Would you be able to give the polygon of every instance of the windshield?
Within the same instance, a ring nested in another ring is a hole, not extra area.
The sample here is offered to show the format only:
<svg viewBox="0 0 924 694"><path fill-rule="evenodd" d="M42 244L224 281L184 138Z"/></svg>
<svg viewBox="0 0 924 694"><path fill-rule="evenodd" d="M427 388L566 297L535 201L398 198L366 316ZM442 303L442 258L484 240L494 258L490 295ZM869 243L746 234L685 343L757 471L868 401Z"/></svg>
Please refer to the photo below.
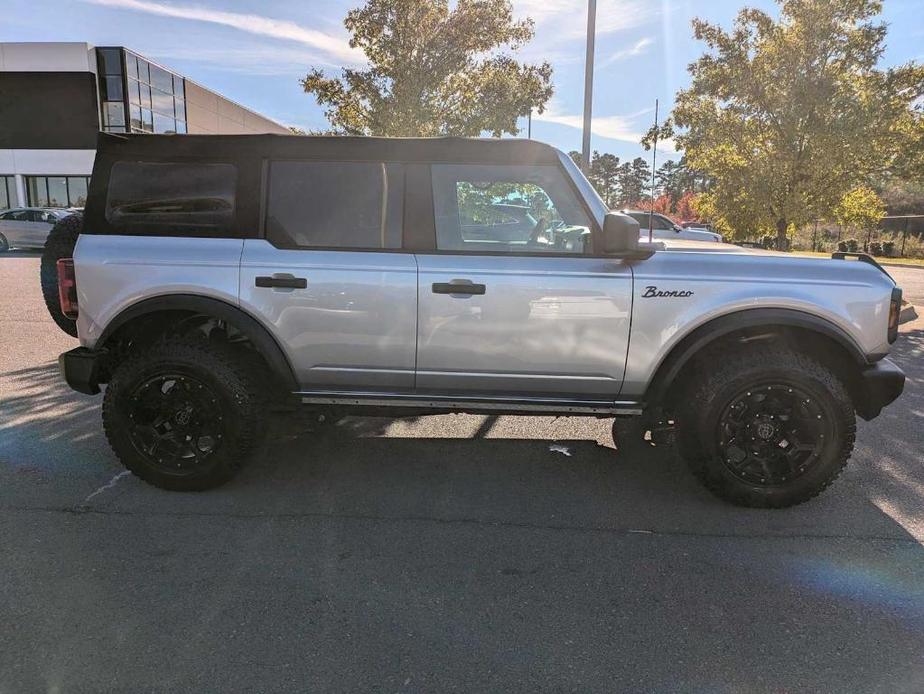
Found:
<svg viewBox="0 0 924 694"><path fill-rule="evenodd" d="M575 184L590 208L593 215L597 222L602 226L604 218L609 209L604 201L570 157L561 152L558 152L559 158L568 174Z"/></svg>

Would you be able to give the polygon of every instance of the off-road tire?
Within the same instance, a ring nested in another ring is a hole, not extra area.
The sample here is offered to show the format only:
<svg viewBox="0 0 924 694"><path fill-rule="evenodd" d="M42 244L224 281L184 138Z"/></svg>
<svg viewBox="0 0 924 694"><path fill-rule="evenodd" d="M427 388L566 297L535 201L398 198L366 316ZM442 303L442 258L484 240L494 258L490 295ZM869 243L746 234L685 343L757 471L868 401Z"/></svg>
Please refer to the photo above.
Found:
<svg viewBox="0 0 924 694"><path fill-rule="evenodd" d="M72 257L79 236L83 226L83 216L79 214L72 214L57 222L48 235L41 259L40 277L42 293L46 307L51 317L61 330L73 337L77 337L77 330L76 321L65 316L61 310L58 290L57 263L59 259Z"/></svg>
<svg viewBox="0 0 924 694"><path fill-rule="evenodd" d="M680 454L696 477L717 496L736 505L763 508L783 508L804 502L818 495L837 478L851 455L855 441L856 423L853 404L845 386L831 370L808 355L784 348L775 349L768 347L717 354L705 361L701 373L688 382L679 399L681 403L677 419L677 443ZM719 453L719 420L724 409L741 389L769 380L792 383L811 393L827 414L835 435L826 438L819 458L804 472L785 483L772 486L749 484L731 473Z"/></svg>
<svg viewBox="0 0 924 694"><path fill-rule="evenodd" d="M10 248L8 240L0 233L0 253L4 253L8 252Z"/></svg>
<svg viewBox="0 0 924 694"><path fill-rule="evenodd" d="M131 355L114 370L105 392L102 409L104 431L113 450L124 466L136 476L159 488L175 491L203 491L217 487L229 481L250 458L259 444L261 435L265 430L265 399L261 385L268 378L250 362L223 345L216 345L203 340L184 338L168 338L143 351ZM130 433L131 400L139 387L148 380L164 374L178 374L196 379L205 384L217 397L217 407L222 419L220 444L203 465L191 471L168 471L136 446Z"/></svg>

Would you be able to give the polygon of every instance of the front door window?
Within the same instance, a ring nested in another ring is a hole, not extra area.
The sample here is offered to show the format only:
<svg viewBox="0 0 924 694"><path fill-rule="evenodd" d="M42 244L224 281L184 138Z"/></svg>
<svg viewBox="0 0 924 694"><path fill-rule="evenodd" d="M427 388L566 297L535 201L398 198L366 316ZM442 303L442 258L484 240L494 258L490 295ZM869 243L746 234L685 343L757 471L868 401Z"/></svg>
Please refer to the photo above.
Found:
<svg viewBox="0 0 924 694"><path fill-rule="evenodd" d="M434 165L432 169L437 245L438 250L473 252L581 254L589 250L591 224L586 212L580 205L569 183L556 166L474 165Z"/></svg>

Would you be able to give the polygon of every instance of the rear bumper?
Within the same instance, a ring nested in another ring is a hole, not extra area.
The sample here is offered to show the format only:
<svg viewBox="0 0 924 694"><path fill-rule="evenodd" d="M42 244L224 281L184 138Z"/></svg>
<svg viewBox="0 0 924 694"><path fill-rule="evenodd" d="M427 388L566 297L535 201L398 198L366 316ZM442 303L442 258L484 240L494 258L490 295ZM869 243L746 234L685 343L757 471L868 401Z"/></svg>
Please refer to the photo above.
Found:
<svg viewBox="0 0 924 694"><path fill-rule="evenodd" d="M78 392L92 395L100 392L99 384L100 362L103 353L83 347L79 347L59 355L59 369L67 384L74 390Z"/></svg>
<svg viewBox="0 0 924 694"><path fill-rule="evenodd" d="M885 358L860 371L860 397L856 405L857 412L864 420L870 420L879 415L883 407L889 404L899 397L903 391L905 380L905 373L889 359Z"/></svg>

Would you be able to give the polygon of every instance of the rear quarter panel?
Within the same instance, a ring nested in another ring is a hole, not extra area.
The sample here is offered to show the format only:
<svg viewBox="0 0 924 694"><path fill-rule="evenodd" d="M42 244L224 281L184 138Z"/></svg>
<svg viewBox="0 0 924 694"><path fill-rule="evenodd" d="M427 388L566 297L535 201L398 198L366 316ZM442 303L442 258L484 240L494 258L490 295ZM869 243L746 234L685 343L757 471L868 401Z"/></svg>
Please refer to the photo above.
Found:
<svg viewBox="0 0 924 694"><path fill-rule="evenodd" d="M632 327L622 397L642 397L658 367L684 336L713 319L742 310L758 308L782 308L800 311L822 318L839 327L852 338L860 350L867 354L888 352L887 330L890 296L894 283L876 268L858 262L727 252L661 251L634 266L634 294ZM656 287L658 291L694 292L686 297L643 297L648 287Z"/></svg>
<svg viewBox="0 0 924 694"><path fill-rule="evenodd" d="M240 261L244 240L103 235L84 234L79 237L74 256L79 312L77 324L80 341L83 346L92 348L108 324L125 309L142 300L170 294L193 294L222 300L235 306L239 305Z"/></svg>

